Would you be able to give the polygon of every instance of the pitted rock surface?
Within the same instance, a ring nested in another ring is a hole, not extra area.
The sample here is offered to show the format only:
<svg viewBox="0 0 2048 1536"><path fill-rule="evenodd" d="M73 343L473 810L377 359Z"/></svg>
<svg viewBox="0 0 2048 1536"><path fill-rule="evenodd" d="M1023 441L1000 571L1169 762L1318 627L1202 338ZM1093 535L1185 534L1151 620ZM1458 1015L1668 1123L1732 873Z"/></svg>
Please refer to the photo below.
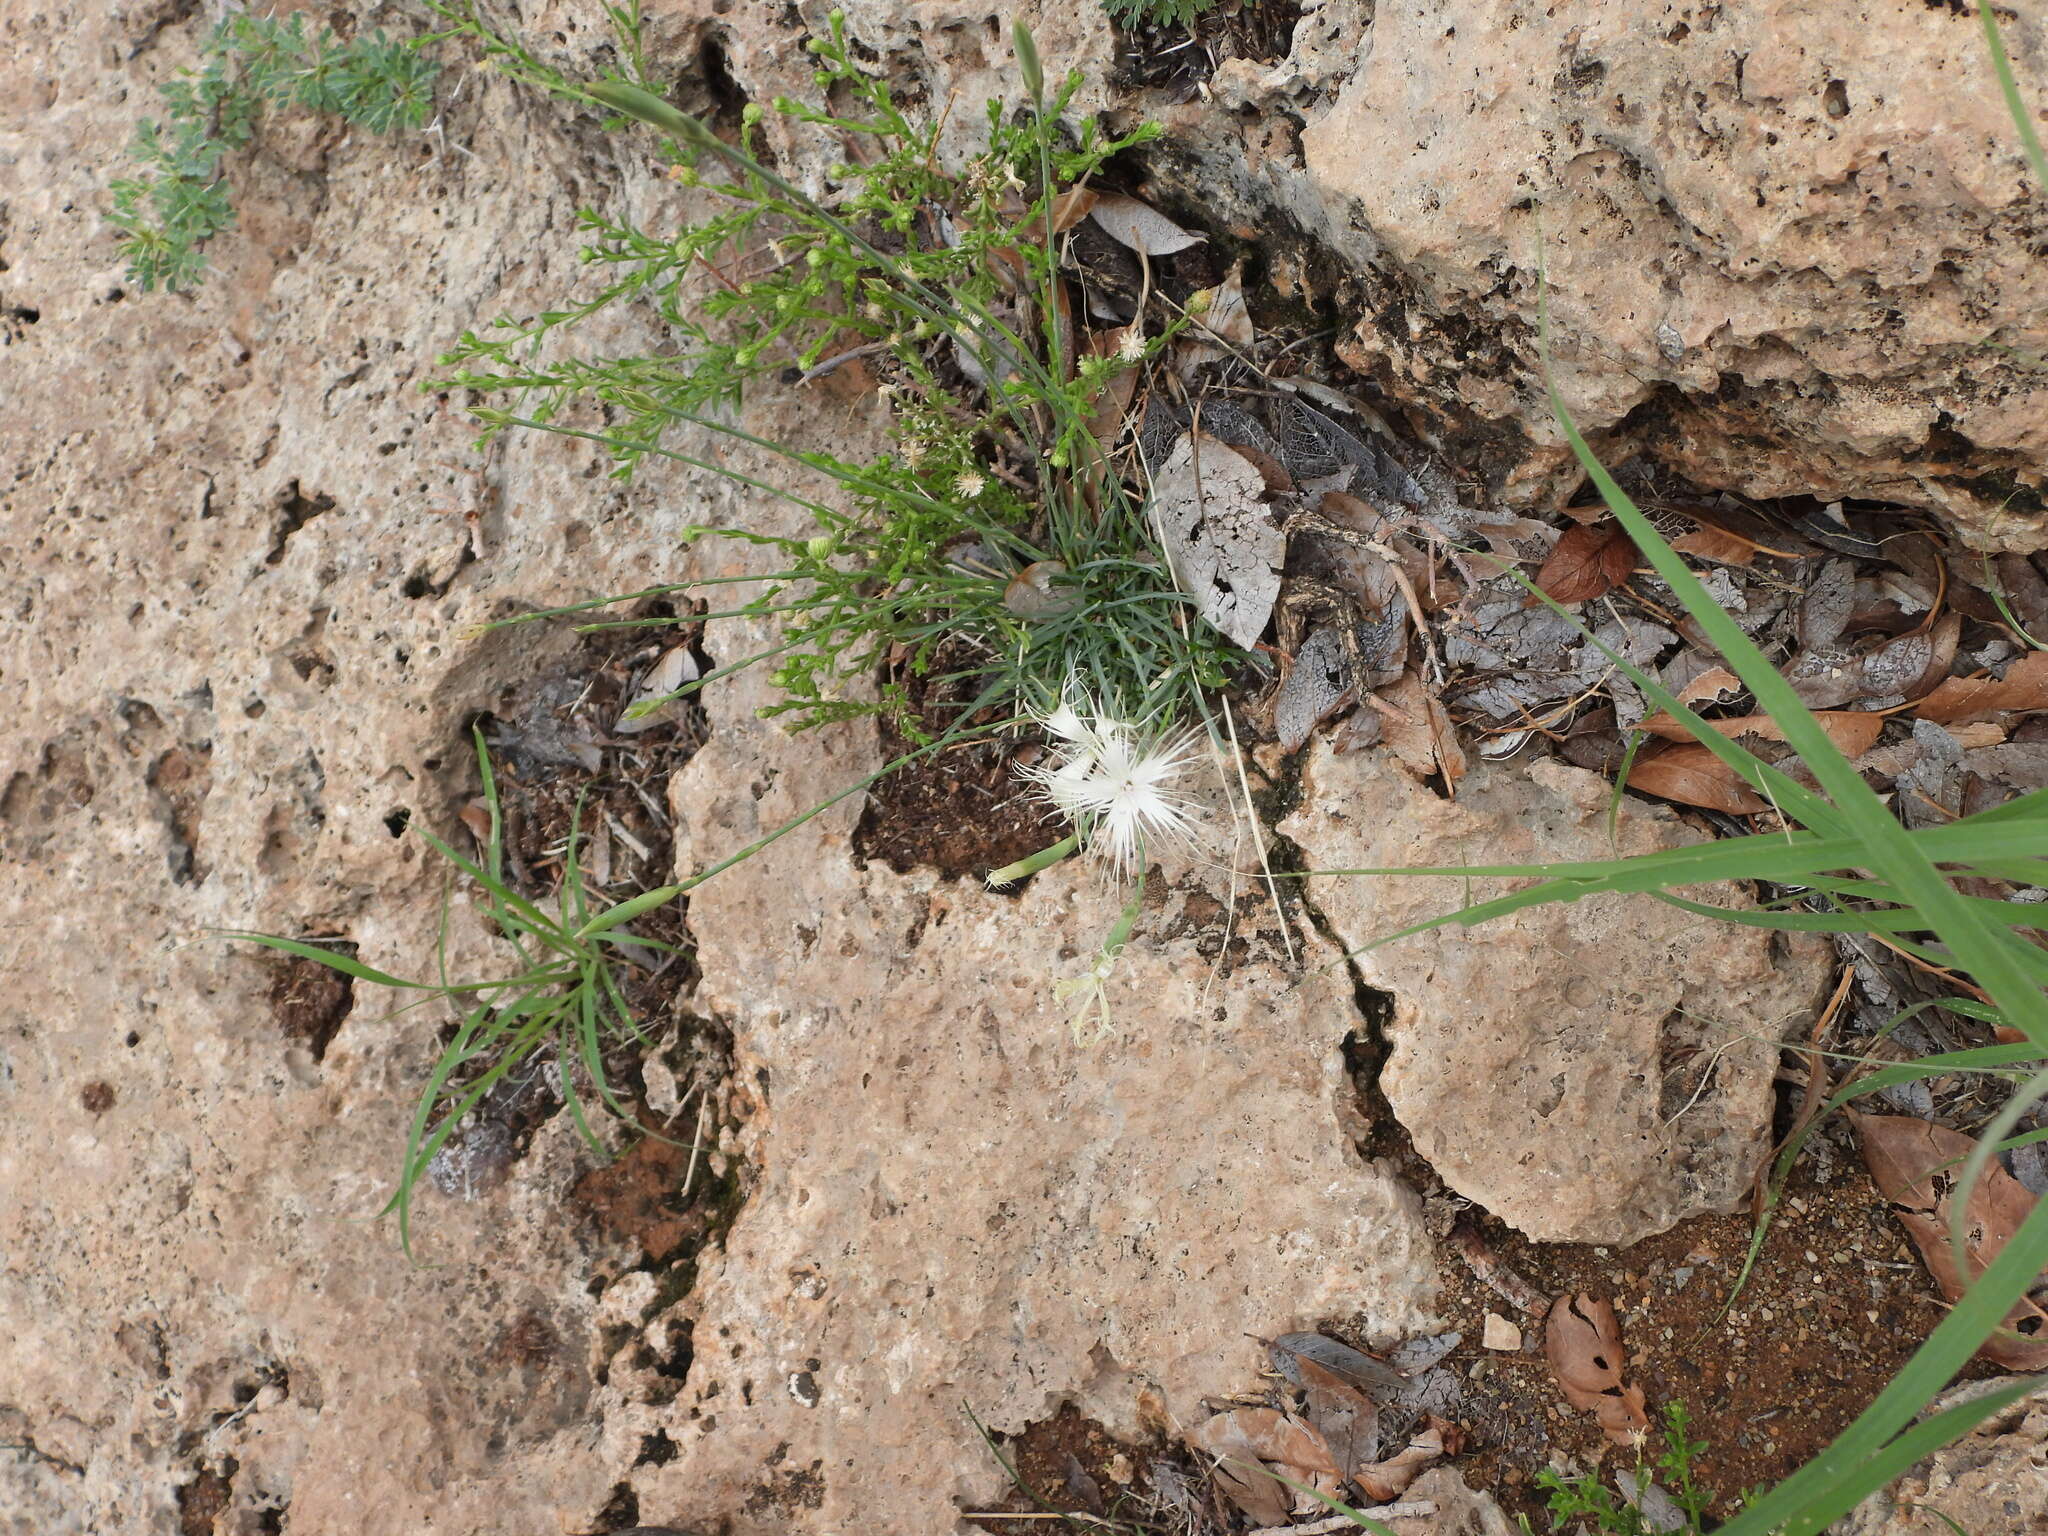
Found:
<svg viewBox="0 0 2048 1536"><path fill-rule="evenodd" d="M1628 1244L1695 1214L1736 1209L1766 1152L1779 1039L1809 1021L1828 970L1826 949L1622 895L1528 908L1470 929L1455 924L1369 948L1379 938L1509 891L1505 880L1334 874L1309 881L1310 892L1369 985L1393 994L1389 1053L1379 1084L1418 1150L1453 1189L1538 1240ZM1450 800L1406 776L1382 754L1339 754L1319 740L1304 770L1302 807L1281 825L1314 870L1544 863L1632 856L1698 840L1669 810L1627 801L1609 842L1606 819L1612 788L1595 774L1549 761L1518 769L1479 761ZM1692 898L1740 906L1749 900L1731 887L1714 887Z"/></svg>

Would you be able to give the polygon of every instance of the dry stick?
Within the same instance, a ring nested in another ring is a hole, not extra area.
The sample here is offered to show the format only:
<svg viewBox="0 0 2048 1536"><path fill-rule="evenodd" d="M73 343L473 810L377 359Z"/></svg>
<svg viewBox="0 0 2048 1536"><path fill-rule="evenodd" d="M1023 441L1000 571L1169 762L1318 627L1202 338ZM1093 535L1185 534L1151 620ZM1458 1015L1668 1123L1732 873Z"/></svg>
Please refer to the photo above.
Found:
<svg viewBox="0 0 2048 1536"><path fill-rule="evenodd" d="M1337 1515L1309 1524L1256 1528L1245 1536L1326 1536L1339 1531L1359 1529L1357 1522L1348 1515ZM1367 1519L1382 1520L1434 1515L1440 1506L1430 1500L1411 1500L1360 1509L1357 1514Z"/></svg>
<svg viewBox="0 0 2048 1536"><path fill-rule="evenodd" d="M1221 700L1226 723L1229 729L1233 760L1236 767L1240 787L1252 826L1254 843L1277 917L1284 913L1277 881L1272 872L1264 839L1260 834L1261 827L1244 768L1245 755L1240 747L1234 721L1234 713L1227 695ZM1296 960L1290 928L1284 920L1279 925L1290 966Z"/></svg>
<svg viewBox="0 0 2048 1536"><path fill-rule="evenodd" d="M1808 1077L1794 1121L1785 1138L1759 1169L1756 1193L1758 1208L1762 1208L1770 1173L1785 1146L1802 1136L1825 1098L1830 1082L1830 1076L1822 1043L1827 1032L1840 1015L1855 980L1854 964L1844 964L1837 984L1828 1002L1820 1013L1810 1034L1809 1044L1801 1053L1808 1063Z"/></svg>
<svg viewBox="0 0 2048 1536"><path fill-rule="evenodd" d="M677 1199L686 1198L693 1185L703 1148L706 1113L708 1109L708 1091L700 1098L695 1134L685 1181Z"/></svg>
<svg viewBox="0 0 2048 1536"><path fill-rule="evenodd" d="M1476 1223L1466 1216L1460 1216L1446 1241L1449 1247L1464 1261L1475 1277L1516 1308L1538 1322L1547 1317L1553 1300L1498 1257L1486 1242Z"/></svg>

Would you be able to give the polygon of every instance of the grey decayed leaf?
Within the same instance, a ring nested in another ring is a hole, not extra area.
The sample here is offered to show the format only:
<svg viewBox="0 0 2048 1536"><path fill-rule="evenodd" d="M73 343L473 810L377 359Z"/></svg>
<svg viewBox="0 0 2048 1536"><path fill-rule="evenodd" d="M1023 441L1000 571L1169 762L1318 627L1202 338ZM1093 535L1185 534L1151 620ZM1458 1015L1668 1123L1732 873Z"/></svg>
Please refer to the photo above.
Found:
<svg viewBox="0 0 2048 1536"><path fill-rule="evenodd" d="M632 712L640 706L670 695L700 675L700 670L687 644L677 644L662 654L643 677L632 698L612 727L614 734L636 734L667 722L667 709L659 709L636 717Z"/></svg>
<svg viewBox="0 0 2048 1536"><path fill-rule="evenodd" d="M1340 633L1333 629L1323 629L1310 636L1300 649L1275 703L1274 726L1282 750L1290 753L1299 749L1318 725L1341 706L1349 689L1349 667Z"/></svg>
<svg viewBox="0 0 2048 1536"><path fill-rule="evenodd" d="M1674 1498L1651 1478L1638 1476L1627 1468L1618 1468L1615 1473L1616 1482L1625 1499L1639 1512L1643 1524L1650 1532L1667 1534L1686 1531L1688 1523L1685 1513Z"/></svg>
<svg viewBox="0 0 2048 1536"><path fill-rule="evenodd" d="M1405 1375L1390 1365L1323 1335L1303 1332L1282 1335L1268 1343L1269 1358L1281 1376L1297 1387L1307 1387L1309 1378L1301 1371L1299 1361L1305 1359L1339 1376L1376 1399L1389 1396L1407 1386Z"/></svg>
<svg viewBox="0 0 2048 1536"><path fill-rule="evenodd" d="M1251 649L1260 638L1279 593L1286 540L1260 499L1266 484L1258 469L1234 449L1199 432L1183 438L1153 482L1153 505L1169 564L1181 589L1194 598L1201 616L1241 648Z"/></svg>
<svg viewBox="0 0 2048 1536"><path fill-rule="evenodd" d="M1827 562L1809 586L1800 602L1795 631L1802 647L1808 650L1825 650L1834 646L1844 632L1853 609L1855 593L1855 567L1851 561L1838 559Z"/></svg>
<svg viewBox="0 0 2048 1536"><path fill-rule="evenodd" d="M1399 1371L1406 1375L1412 1375L1435 1366L1450 1355L1462 1341L1462 1334L1454 1331L1431 1336L1421 1336L1403 1341L1389 1352L1389 1361Z"/></svg>
<svg viewBox="0 0 2048 1536"><path fill-rule="evenodd" d="M1191 234L1142 201L1121 194L1102 192L1088 214L1102 229L1121 243L1150 257L1170 255L1202 242L1203 236Z"/></svg>

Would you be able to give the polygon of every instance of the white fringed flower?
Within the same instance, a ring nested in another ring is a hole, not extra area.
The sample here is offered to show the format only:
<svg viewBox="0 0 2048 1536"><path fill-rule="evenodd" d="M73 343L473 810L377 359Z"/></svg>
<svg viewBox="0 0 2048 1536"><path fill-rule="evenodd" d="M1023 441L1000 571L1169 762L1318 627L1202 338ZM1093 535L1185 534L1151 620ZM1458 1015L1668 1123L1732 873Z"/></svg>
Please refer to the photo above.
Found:
<svg viewBox="0 0 2048 1536"><path fill-rule="evenodd" d="M1141 871L1147 849L1193 842L1196 830L1192 801L1176 785L1195 754L1199 739L1192 733L1150 735L1140 727L1110 718L1084 697L1070 696L1038 722L1057 741L1047 760L1024 771L1049 807L1072 823L1083 847L1123 878Z"/></svg>

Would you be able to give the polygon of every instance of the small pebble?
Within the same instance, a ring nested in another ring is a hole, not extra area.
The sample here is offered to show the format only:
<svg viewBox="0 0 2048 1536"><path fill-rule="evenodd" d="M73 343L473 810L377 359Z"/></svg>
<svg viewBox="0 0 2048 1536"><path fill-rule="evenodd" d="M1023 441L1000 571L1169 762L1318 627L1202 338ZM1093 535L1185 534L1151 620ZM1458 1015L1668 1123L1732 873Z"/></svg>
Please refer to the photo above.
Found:
<svg viewBox="0 0 2048 1536"><path fill-rule="evenodd" d="M1482 1344L1487 1349L1502 1352L1520 1352L1523 1343L1521 1330L1515 1323L1496 1313L1488 1312L1484 1318Z"/></svg>

